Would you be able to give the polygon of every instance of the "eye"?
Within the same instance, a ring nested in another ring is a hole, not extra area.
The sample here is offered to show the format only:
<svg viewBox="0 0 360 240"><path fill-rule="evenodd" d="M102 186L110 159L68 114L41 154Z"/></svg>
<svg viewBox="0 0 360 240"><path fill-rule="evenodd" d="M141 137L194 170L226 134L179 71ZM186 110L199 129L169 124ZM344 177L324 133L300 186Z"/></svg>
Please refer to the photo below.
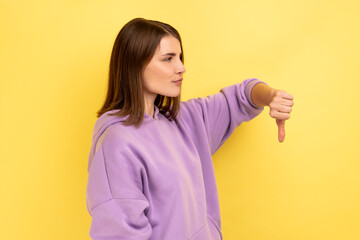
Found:
<svg viewBox="0 0 360 240"><path fill-rule="evenodd" d="M165 61L169 61L173 58L171 57L167 58L166 57Z"/></svg>

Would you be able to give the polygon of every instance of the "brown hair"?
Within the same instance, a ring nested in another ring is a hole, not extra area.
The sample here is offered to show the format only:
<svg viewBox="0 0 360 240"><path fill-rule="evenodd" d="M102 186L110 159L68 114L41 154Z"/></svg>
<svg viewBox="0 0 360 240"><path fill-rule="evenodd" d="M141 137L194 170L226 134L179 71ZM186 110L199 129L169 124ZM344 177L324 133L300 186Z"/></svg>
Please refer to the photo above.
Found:
<svg viewBox="0 0 360 240"><path fill-rule="evenodd" d="M112 50L109 68L108 85L107 93L104 104L97 113L97 117L108 111L116 109L121 109L111 115L125 116L130 115L122 124L128 126L133 124L137 127L141 126L144 116L145 109L144 96L144 90L142 78L142 74L145 68L152 58L161 40L165 36L171 35L179 40L182 53L179 57L184 64L184 55L180 36L177 30L168 24L152 20L147 20L143 18L135 18L124 25L117 36ZM158 94L154 103L159 109L159 113L163 114L170 121L174 120L178 113L180 106L180 95L176 97L169 97Z"/></svg>

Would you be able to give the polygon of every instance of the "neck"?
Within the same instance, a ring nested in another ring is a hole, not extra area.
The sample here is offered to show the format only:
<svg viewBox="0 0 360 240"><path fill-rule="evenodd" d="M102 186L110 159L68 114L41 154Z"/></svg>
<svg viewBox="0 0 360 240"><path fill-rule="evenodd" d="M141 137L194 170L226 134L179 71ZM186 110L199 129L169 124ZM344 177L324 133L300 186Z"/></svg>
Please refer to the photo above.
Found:
<svg viewBox="0 0 360 240"><path fill-rule="evenodd" d="M151 117L154 117L154 104L150 105L152 106L148 105L145 105L145 113L149 114Z"/></svg>
<svg viewBox="0 0 360 240"><path fill-rule="evenodd" d="M144 100L145 106L145 113L147 113L152 117L154 117L154 103L156 96L156 95L154 96L145 96L145 102Z"/></svg>

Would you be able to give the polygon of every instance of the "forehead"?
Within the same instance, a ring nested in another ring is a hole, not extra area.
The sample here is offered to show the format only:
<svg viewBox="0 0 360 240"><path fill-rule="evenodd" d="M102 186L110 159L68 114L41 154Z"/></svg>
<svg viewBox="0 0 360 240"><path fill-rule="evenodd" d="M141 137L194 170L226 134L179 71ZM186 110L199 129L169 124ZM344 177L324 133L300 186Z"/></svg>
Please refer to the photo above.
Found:
<svg viewBox="0 0 360 240"><path fill-rule="evenodd" d="M157 49L156 54L163 54L171 52L180 54L181 50L180 43L178 39L172 36L166 36L162 38Z"/></svg>

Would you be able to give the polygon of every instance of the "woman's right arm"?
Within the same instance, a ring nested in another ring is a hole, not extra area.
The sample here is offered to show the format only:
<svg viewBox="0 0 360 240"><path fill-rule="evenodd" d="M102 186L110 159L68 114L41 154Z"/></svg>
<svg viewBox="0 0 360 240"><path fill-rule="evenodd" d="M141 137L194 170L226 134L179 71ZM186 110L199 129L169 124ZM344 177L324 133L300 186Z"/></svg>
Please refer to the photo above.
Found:
<svg viewBox="0 0 360 240"><path fill-rule="evenodd" d="M131 152L123 149L119 150L119 142L105 139L98 149L95 155L89 172L86 197L88 210L92 218L90 230L90 237L94 240L102 240L119 239L135 240L150 239L152 234L152 228L145 214L150 204L142 192L142 183L141 179L145 173L143 167L137 159L135 159Z"/></svg>
<svg viewBox="0 0 360 240"><path fill-rule="evenodd" d="M194 119L202 119L203 124L205 127L210 150L212 155L217 151L241 123L253 119L263 111L265 107L259 107L254 105L251 100L250 95L252 89L256 84L265 83L255 78L250 78L238 83L224 87L218 93L205 97L193 98L182 103L184 108L183 113L186 122L194 123ZM197 132L199 127L192 125L190 130ZM196 120L195 124L202 121Z"/></svg>

